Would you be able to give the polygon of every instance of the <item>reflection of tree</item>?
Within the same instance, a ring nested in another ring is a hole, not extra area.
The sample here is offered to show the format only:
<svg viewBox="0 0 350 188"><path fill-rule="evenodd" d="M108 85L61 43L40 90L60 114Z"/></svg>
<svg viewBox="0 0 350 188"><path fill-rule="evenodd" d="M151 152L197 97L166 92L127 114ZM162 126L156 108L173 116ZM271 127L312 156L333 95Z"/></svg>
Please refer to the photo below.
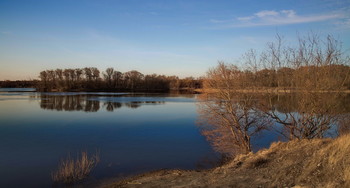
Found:
<svg viewBox="0 0 350 188"><path fill-rule="evenodd" d="M156 105L159 104L163 104L166 102L160 101L133 101L131 102L125 103L125 107L126 106L133 109L139 108L141 105L146 104Z"/></svg>
<svg viewBox="0 0 350 188"><path fill-rule="evenodd" d="M97 112L100 108L100 101L96 100L92 100L88 97L83 95L45 95L41 95L40 106L42 109L62 111L78 111L93 112ZM107 111L112 112L116 109L120 108L123 106L134 109L140 107L141 105L148 104L154 105L161 104L165 103L162 101L134 101L122 104L123 103L111 101L103 102L103 107L105 107Z"/></svg>
<svg viewBox="0 0 350 188"><path fill-rule="evenodd" d="M125 103L125 107L126 106L133 109L139 108L141 105L140 103L142 102L128 102L130 103Z"/></svg>
<svg viewBox="0 0 350 188"><path fill-rule="evenodd" d="M207 99L200 99L201 101L198 107L200 118L199 122L202 134L206 137L215 150L226 156L231 157L241 153L247 153L251 151L250 137L262 130L266 128L269 123L268 119L264 115L260 110L255 107L255 102L251 95L235 93L237 94L231 94L232 99L228 100L211 96Z"/></svg>
<svg viewBox="0 0 350 188"><path fill-rule="evenodd" d="M84 111L87 112L97 112L100 108L100 101L98 101L86 100Z"/></svg>
<svg viewBox="0 0 350 188"><path fill-rule="evenodd" d="M292 103L291 108L275 108L281 105L273 101L274 97L270 97L269 108L265 109L266 113L279 124L283 126L283 131L278 131L288 139L301 139L305 138L309 139L316 138L321 138L325 136L325 133L338 123L341 119L341 117L346 117L343 115L346 111L346 108L340 99L342 99L345 97L338 93L324 94L326 93L304 92L298 92L290 99L294 99Z"/></svg>
<svg viewBox="0 0 350 188"><path fill-rule="evenodd" d="M319 106L323 106L323 108L327 106L332 106L332 111L339 114L348 113L350 112L350 98L350 94L320 93L310 93L305 95L301 92L295 92L297 93L278 94L260 95L256 95L256 98L259 98L259 104L266 107L267 106L272 105L273 109L280 113L296 112L300 110L300 101L305 99L305 96L317 95L318 97Z"/></svg>
<svg viewBox="0 0 350 188"><path fill-rule="evenodd" d="M121 108L122 106L122 104L118 102L114 102L108 101L110 102L106 102L105 101L104 106L106 106L106 110L110 112L113 112L115 108L116 109Z"/></svg>
<svg viewBox="0 0 350 188"><path fill-rule="evenodd" d="M288 139L316 138L320 138L334 133L343 134L350 132L350 115L349 102L350 96L346 94L328 93L316 93L298 92L298 93L274 95L264 95L260 94L251 95L249 100L248 94L235 94L233 100L237 103L231 103L232 107L229 108L226 101L221 98L215 98L215 94L207 99L205 95L199 95L199 100L202 101L198 106L201 126L200 127L202 132L210 142L216 151L229 156L233 156L240 151L240 143L236 141L232 135L230 126L224 124L229 124L233 125L236 117L252 118L252 116L257 115L254 123L265 123L274 122L279 126L275 126L275 130L284 136ZM243 110L245 106L252 109L248 113ZM270 120L266 120L264 116L260 113L262 112L269 116ZM247 121L241 121L243 126ZM230 108L233 109L233 115L230 111ZM251 101L250 105L247 101ZM250 128L251 131L255 130Z"/></svg>
<svg viewBox="0 0 350 188"><path fill-rule="evenodd" d="M94 112L98 111L100 107L99 101L93 101L87 100L87 96L73 95L56 96L52 95L43 95L41 96L40 107L43 109L53 110L62 111L77 111Z"/></svg>

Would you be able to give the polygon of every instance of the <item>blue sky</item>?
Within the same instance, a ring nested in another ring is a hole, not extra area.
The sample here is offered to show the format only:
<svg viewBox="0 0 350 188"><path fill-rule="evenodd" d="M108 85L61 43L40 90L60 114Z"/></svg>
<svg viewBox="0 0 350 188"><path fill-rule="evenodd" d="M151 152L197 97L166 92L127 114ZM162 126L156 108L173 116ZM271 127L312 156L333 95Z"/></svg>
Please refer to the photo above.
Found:
<svg viewBox="0 0 350 188"><path fill-rule="evenodd" d="M109 67L113 67L122 72L137 70L145 74L153 73L171 75L177 75L181 77L192 76L202 76L211 67L215 66L218 60L230 63L236 63L244 52L252 48L258 50L263 49L267 42L274 40L276 33L282 35L286 41L292 41L296 39L298 33L303 36L312 31L322 36L330 34L343 42L343 50L350 55L350 0L267 0L263 1L233 0L130 0L59 0L53 1L35 0L0 0L0 80L31 79L37 78L40 71L45 69L96 67L102 71Z"/></svg>

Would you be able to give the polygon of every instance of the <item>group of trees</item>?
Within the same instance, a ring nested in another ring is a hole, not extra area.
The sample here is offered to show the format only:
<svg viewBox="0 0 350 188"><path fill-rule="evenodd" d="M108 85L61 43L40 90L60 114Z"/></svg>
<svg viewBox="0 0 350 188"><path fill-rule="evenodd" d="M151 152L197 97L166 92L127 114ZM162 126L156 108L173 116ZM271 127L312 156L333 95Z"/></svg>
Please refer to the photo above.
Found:
<svg viewBox="0 0 350 188"><path fill-rule="evenodd" d="M331 90L346 89L350 89L350 74L349 57L345 57L341 50L341 43L331 36L327 36L324 41L318 36L314 34L311 34L306 37L299 37L298 41L296 45L286 45L284 40L278 34L276 42L268 43L266 50L259 54L254 50L250 50L243 56L242 63L246 65L244 68L246 82L251 84L250 87L270 87L298 89ZM249 85L244 85L244 87L249 87Z"/></svg>
<svg viewBox="0 0 350 188"><path fill-rule="evenodd" d="M214 68L209 70L203 84L206 95L202 96L199 108L202 132L218 151L231 155L239 153L247 153L251 151L251 137L262 130L274 128L287 139L306 139L321 138L325 136L328 130L349 118L349 112L339 112L339 103L330 103L331 99L338 99L342 94L341 90L350 89L350 75L349 58L344 56L341 52L340 43L329 35L324 41L315 35L311 35L304 38L299 38L297 46L285 46L282 39L277 35L277 42L268 44L267 49L258 55L255 50L251 50L243 56L242 63L246 65L242 69L234 65L221 62ZM296 107L292 110L279 110L273 101L277 94L270 88L286 89L297 92L293 93L297 99L292 103ZM323 97L326 92L332 93L327 98ZM257 91L264 100L258 98Z"/></svg>
<svg viewBox="0 0 350 188"><path fill-rule="evenodd" d="M341 46L339 42L329 35L323 42L318 36L313 35L303 38L299 38L297 46L290 46L284 45L282 38L277 35L277 42L267 44L267 49L259 54L255 50L251 50L245 53L243 57L239 63L245 65L240 68L234 65L228 65L222 62L218 66L234 72L235 89L260 89L273 88L293 90L298 89L329 90L350 89L350 61L349 57L345 57L341 51ZM208 79L212 79L211 75L207 75ZM223 66L230 66L228 67L221 67Z"/></svg>
<svg viewBox="0 0 350 188"><path fill-rule="evenodd" d="M18 80L14 81L8 80L3 80L5 81L0 81L0 88L34 88L38 85L39 81L40 80Z"/></svg>
<svg viewBox="0 0 350 188"><path fill-rule="evenodd" d="M286 45L282 38L278 34L276 42L269 43L264 51L259 54L254 50L248 51L243 57L240 63L244 65L241 69L231 64L229 69L234 72L234 80L236 88L245 89L264 89L268 88L273 89L298 90L306 89L321 90L325 90L350 89L350 73L349 58L342 55L340 42L329 35L324 41L316 35L310 35L304 38L300 37L296 45ZM157 74L146 75L134 70L123 73L112 68L108 68L103 72L94 67L85 67L87 68L47 70L40 72L40 82L37 87L41 90L49 91L94 90L141 90L145 91L160 90L166 91L170 89L189 88L202 88L202 79L196 79L191 77L180 79L176 76L157 75Z"/></svg>
<svg viewBox="0 0 350 188"><path fill-rule="evenodd" d="M96 67L88 67L80 69L65 69L47 70L40 72L40 83L37 88L42 91L93 91L97 90L110 91L167 91L171 89L179 90L183 88L190 89L201 88L201 80L190 77L180 79L176 76L169 76L153 74L149 75L145 75L135 70L130 71L123 73L112 68L107 68L102 74Z"/></svg>

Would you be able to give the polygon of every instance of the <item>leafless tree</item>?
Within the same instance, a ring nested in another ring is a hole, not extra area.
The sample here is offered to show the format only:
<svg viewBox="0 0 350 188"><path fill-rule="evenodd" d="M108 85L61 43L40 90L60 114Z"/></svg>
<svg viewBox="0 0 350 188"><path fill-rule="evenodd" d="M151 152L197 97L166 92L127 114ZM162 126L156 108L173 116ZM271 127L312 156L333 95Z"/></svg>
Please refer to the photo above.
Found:
<svg viewBox="0 0 350 188"><path fill-rule="evenodd" d="M106 73L103 73L104 78L108 88L112 88L112 84L113 78L114 69L112 68L107 68L105 72Z"/></svg>
<svg viewBox="0 0 350 188"><path fill-rule="evenodd" d="M141 73L135 70L134 70L124 73L124 78L126 82L126 85L128 89L132 89L132 90L136 89L141 86L140 85L143 79L144 79L144 75Z"/></svg>
<svg viewBox="0 0 350 188"><path fill-rule="evenodd" d="M268 122L265 115L255 107L255 101L252 95L239 91L244 87L241 83L244 81L243 73L236 66L225 64L220 62L216 68L208 70L207 77L204 83L204 87L208 93L206 99L201 101L198 108L201 115L200 123L203 133L212 144L216 150L221 151L225 150L228 154L239 153L247 153L251 151L251 144L250 142L251 136L266 128L267 128Z"/></svg>
<svg viewBox="0 0 350 188"><path fill-rule="evenodd" d="M341 44L330 35L324 41L318 36L312 33L306 37L299 37L297 46L295 47L280 45L282 39L278 38L277 43L273 43L269 45L268 51L264 53L265 59L269 60L272 69L277 66L277 73L278 86L292 86L298 91L296 94L299 100L297 102L298 110L295 112L290 112L282 113L276 112L272 103L266 113L278 123L284 127L285 132L280 132L290 139L299 139L306 138L310 139L323 137L328 130L332 128L339 117L334 111L336 104L328 105L327 101L332 99L321 100L325 92L332 92L332 94L326 96L333 97L337 97L340 93L348 79L350 72L347 72L346 59L341 52ZM291 83L287 83L286 76L291 79ZM281 68L280 64L283 64L283 68ZM278 76L281 72L283 76Z"/></svg>

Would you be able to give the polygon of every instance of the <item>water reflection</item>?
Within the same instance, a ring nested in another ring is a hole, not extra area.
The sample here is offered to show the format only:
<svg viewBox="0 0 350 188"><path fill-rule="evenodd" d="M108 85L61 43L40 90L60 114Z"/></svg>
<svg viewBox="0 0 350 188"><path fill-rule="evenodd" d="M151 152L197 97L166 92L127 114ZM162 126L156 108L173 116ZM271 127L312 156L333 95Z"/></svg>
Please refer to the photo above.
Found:
<svg viewBox="0 0 350 188"><path fill-rule="evenodd" d="M141 101L137 101L137 98L135 99L131 97L130 98L124 97L117 97L115 96L101 97L82 95L46 95L44 94L39 96L40 100L39 102L41 108L46 110L67 111L77 111L92 112L96 112L100 110L101 106L107 111L112 112L120 108L125 107L135 109L140 107L143 105L152 105L165 104L165 101L155 101L149 100ZM122 99L121 102L117 102L118 99ZM129 100L131 98L136 101Z"/></svg>
<svg viewBox="0 0 350 188"><path fill-rule="evenodd" d="M98 148L101 157L101 161L91 174L91 181L99 181L105 178L121 177L158 169L195 169L199 166L203 168L211 167L217 159L218 154L213 151L194 125L197 116L196 112L194 95L189 95L147 94L118 95L106 93L27 93L23 98L27 97L26 100L14 100L0 94L0 149L1 153L0 158L0 187L50 187L52 183L51 176L52 170L57 168L57 162L66 157L67 153L73 154L77 151L92 151ZM17 99L22 93L13 93ZM204 157L206 163L200 163Z"/></svg>
<svg viewBox="0 0 350 188"><path fill-rule="evenodd" d="M274 109L281 113L300 112L307 111L311 111L313 106L320 108L327 109L332 106L332 111L328 110L328 114L331 111L338 114L349 113L350 111L350 94L342 93L292 93L294 94L266 95L256 95L255 98L260 101L261 105L260 109L261 108L269 107Z"/></svg>
<svg viewBox="0 0 350 188"><path fill-rule="evenodd" d="M73 95L59 96L46 95L42 95L41 98L40 103L40 107L43 109L49 110L64 111L78 111L93 112L97 112L100 108L100 102L98 101L93 101L89 100L86 96Z"/></svg>
<svg viewBox="0 0 350 188"><path fill-rule="evenodd" d="M122 104L117 102L106 102L102 105L106 108L107 111L112 112L116 109L121 108L122 106Z"/></svg>
<svg viewBox="0 0 350 188"><path fill-rule="evenodd" d="M270 96L265 96L264 102L262 102L261 109L266 113L278 124L284 128L277 131L289 140L296 139L305 139L319 138L331 136L333 137L338 134L337 128L343 120L349 116L350 109L349 106L349 95L342 93L324 93L301 92L290 95ZM265 101L269 100L269 102Z"/></svg>
<svg viewBox="0 0 350 188"><path fill-rule="evenodd" d="M265 94L248 94L212 95L204 95L198 99L202 102L198 105L199 121L199 125L201 132L207 139L215 150L227 156L233 156L240 152L240 148L241 144L235 140L238 135L249 140L247 136L252 138L251 143L254 151L254 140L256 129L248 127L248 129L239 129L246 126L245 120L249 120L255 115L256 123L262 125L266 125L266 115L272 123L267 127L269 131L264 131L260 135L267 138L273 134L282 136L285 139L307 139L327 137L332 137L349 132L350 128L350 95L342 93L321 93L301 92L297 93L279 95ZM247 107L247 97L249 100L250 107L249 113L244 113L244 108ZM226 96L232 96L228 99ZM253 114L251 112L258 112Z"/></svg>

